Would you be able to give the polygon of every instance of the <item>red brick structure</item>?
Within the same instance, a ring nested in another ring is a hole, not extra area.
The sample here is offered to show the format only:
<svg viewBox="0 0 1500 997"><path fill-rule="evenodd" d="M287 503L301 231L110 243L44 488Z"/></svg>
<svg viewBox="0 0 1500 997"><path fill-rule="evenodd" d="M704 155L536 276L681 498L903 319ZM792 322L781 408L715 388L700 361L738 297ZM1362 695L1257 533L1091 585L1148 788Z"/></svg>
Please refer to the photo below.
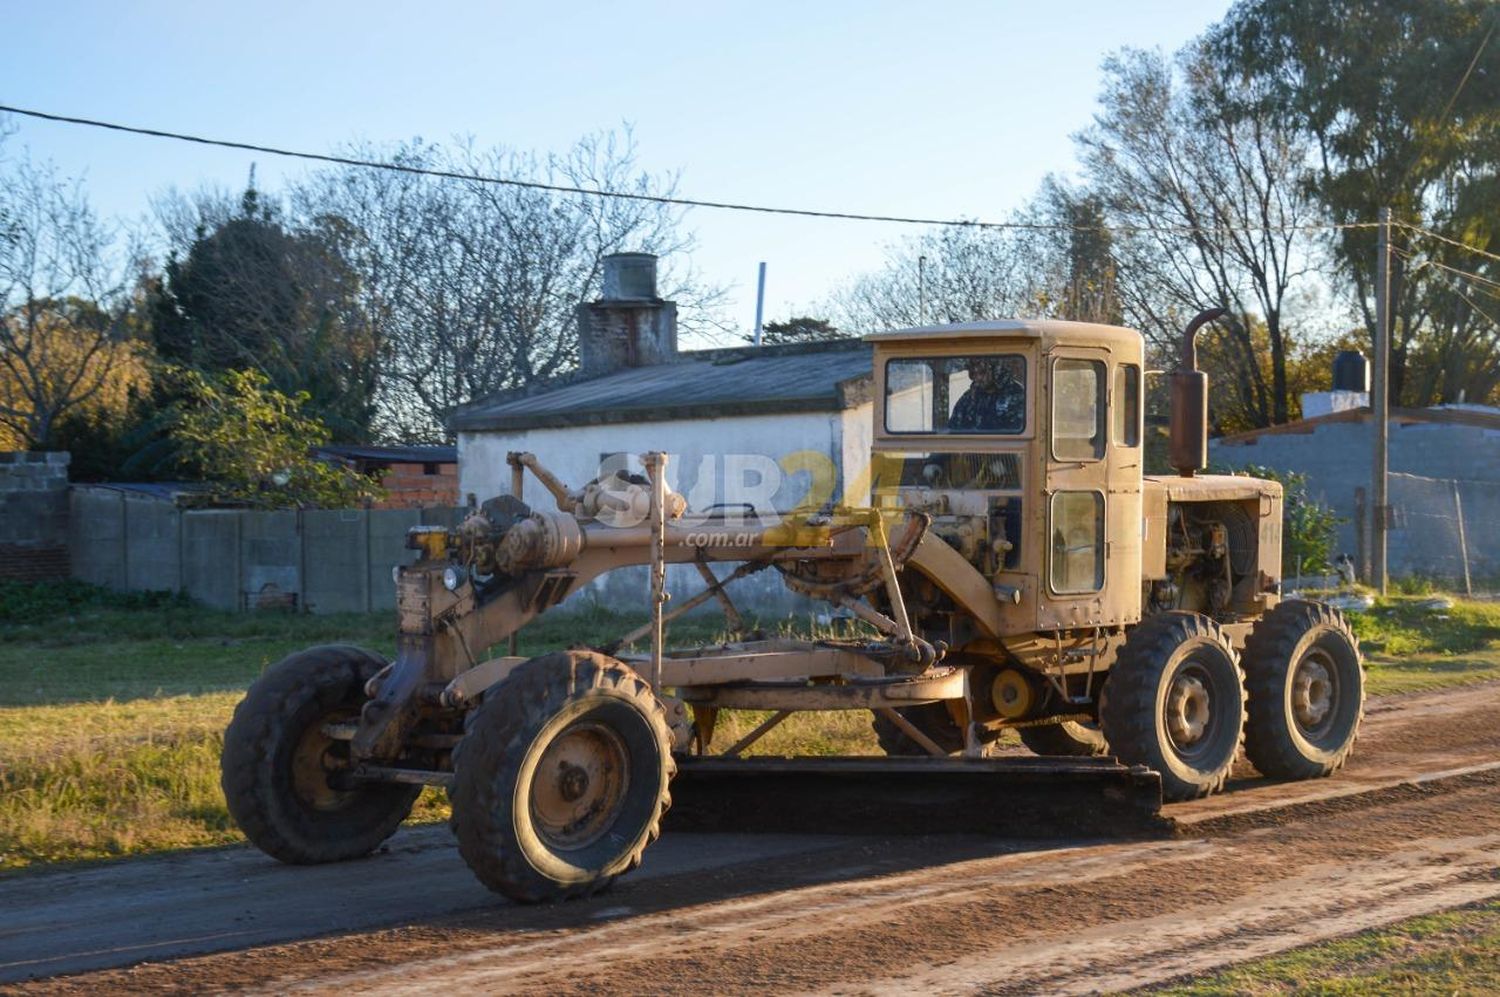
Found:
<svg viewBox="0 0 1500 997"><path fill-rule="evenodd" d="M386 499L371 506L378 509L450 507L459 505L456 447L450 446L375 446L329 445L314 449L314 456L327 461L339 463L380 479L387 492Z"/></svg>

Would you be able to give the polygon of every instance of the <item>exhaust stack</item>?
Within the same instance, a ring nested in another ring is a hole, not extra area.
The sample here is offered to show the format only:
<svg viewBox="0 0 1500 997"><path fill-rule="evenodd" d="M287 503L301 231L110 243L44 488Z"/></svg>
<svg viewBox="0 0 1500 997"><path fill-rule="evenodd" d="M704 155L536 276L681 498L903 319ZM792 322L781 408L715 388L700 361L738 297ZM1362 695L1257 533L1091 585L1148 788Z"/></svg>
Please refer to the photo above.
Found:
<svg viewBox="0 0 1500 997"><path fill-rule="evenodd" d="M1182 341L1179 368L1170 374L1169 464L1183 477L1193 477L1196 472L1207 467L1208 459L1207 436L1207 403L1208 375L1198 370L1196 364L1196 335L1202 326L1223 316L1226 309L1216 308L1201 312L1187 326Z"/></svg>

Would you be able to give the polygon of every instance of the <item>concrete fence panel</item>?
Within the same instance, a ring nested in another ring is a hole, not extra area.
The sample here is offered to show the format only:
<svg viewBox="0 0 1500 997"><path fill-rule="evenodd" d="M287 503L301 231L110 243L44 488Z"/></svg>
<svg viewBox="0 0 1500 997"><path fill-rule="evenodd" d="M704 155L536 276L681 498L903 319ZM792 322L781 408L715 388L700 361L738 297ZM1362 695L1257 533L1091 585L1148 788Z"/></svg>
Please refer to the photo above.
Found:
<svg viewBox="0 0 1500 997"><path fill-rule="evenodd" d="M126 589L146 591L174 591L183 587L182 560L181 511L164 503L126 496L122 505L124 534L129 537L128 555L124 560Z"/></svg>
<svg viewBox="0 0 1500 997"><path fill-rule="evenodd" d="M75 488L70 491L69 541L71 577L93 584L116 589L128 589L125 535L125 507L122 494Z"/></svg>
<svg viewBox="0 0 1500 997"><path fill-rule="evenodd" d="M242 610L240 558L241 554L240 533L245 512L229 510L199 510L182 513L182 588L186 593L212 607L227 610Z"/></svg>

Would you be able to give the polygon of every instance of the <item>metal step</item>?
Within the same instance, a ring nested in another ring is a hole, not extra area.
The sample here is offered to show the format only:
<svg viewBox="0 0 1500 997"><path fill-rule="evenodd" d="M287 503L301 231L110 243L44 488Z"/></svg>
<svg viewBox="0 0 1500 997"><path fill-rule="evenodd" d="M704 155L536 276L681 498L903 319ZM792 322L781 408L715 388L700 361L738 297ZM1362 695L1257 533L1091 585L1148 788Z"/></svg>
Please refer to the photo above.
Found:
<svg viewBox="0 0 1500 997"><path fill-rule="evenodd" d="M1111 758L1020 757L965 759L860 757L727 759L712 757L682 759L671 789L673 804L663 823L667 829L709 831L883 834L980 833L1024 838L1146 836L1171 833L1171 822L1159 814L1162 803L1160 775L1143 767L1128 767Z"/></svg>

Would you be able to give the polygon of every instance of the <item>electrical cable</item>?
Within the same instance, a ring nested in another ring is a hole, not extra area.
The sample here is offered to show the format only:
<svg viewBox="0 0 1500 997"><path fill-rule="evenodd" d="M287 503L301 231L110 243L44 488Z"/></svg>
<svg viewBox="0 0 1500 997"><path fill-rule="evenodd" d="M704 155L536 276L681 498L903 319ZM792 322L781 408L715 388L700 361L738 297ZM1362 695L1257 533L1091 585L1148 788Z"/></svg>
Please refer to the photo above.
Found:
<svg viewBox="0 0 1500 997"><path fill-rule="evenodd" d="M852 221L995 230L1095 232L1102 231L1118 234L1210 234L1236 230L1278 232L1368 229L1379 227L1377 222L1325 223L1285 226L1222 226L1214 229L1191 226L1093 226L913 217L779 207L580 187L422 167L339 155L308 152L233 140L227 140L59 114L0 104L0 111L52 122L84 126L143 136L354 167L384 170L437 178L515 187L565 194L656 203L666 205Z"/></svg>

